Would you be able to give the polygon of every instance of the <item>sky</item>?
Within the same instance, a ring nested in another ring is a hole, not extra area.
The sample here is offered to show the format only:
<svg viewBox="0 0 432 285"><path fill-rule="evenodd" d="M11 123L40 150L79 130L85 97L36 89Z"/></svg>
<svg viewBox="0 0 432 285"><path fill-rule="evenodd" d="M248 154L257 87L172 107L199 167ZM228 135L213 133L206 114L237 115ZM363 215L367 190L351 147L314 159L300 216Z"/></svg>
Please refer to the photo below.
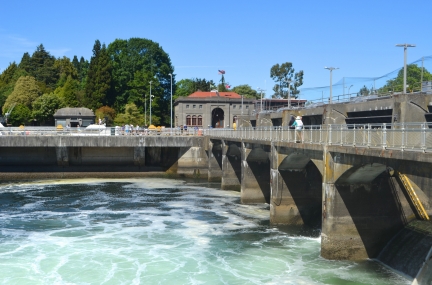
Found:
<svg viewBox="0 0 432 285"><path fill-rule="evenodd" d="M144 0L102 1L60 1L0 0L0 73L12 62L19 62L26 51L31 55L39 44L43 44L46 50L56 57L66 56L72 59L74 55L90 60L94 43L97 39L108 45L116 39L128 39L133 37L146 38L158 43L170 57L173 66L176 82L182 79L202 78L219 82L218 70L226 70L225 79L232 87L248 83L253 89L264 89L269 98L275 83L270 77L270 68L277 63L292 62L296 71L304 70L304 88L309 88L329 85L329 71L323 67L338 67L332 74L333 84L347 77L376 77L386 74L403 66L403 48L396 48L396 44L407 43L417 45L408 49L408 63L432 54L432 42L430 14L432 10L432 0L364 0L360 1L346 0L295 0L229 0L209 1L187 0L148 1Z"/></svg>

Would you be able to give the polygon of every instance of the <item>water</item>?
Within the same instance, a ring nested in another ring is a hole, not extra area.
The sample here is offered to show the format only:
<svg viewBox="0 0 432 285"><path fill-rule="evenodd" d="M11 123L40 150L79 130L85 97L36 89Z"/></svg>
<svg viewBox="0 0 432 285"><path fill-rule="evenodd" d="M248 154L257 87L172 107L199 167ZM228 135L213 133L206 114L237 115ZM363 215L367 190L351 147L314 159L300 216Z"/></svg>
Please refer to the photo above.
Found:
<svg viewBox="0 0 432 285"><path fill-rule="evenodd" d="M240 205L239 193L210 188L177 180L155 179L135 179L131 180L90 180L49 181L38 183L0 185L0 284L242 284L410 284L410 282L373 261L358 262L332 261L325 260L320 257L319 231L300 231L296 229L270 227L268 205Z"/></svg>

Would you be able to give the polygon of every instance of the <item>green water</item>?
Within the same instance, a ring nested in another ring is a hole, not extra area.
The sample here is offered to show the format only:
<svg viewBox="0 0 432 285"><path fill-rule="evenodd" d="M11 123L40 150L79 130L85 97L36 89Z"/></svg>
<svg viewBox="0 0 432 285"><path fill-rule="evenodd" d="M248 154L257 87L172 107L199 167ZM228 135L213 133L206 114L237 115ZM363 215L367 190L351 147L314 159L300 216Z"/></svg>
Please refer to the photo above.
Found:
<svg viewBox="0 0 432 285"><path fill-rule="evenodd" d="M175 180L157 179L136 179L132 180L76 180L0 185L0 284L7 284L335 284L410 284L410 282L373 261L358 262L330 261L320 258L320 231L294 228L279 228L270 226L268 205L241 205L238 193Z"/></svg>

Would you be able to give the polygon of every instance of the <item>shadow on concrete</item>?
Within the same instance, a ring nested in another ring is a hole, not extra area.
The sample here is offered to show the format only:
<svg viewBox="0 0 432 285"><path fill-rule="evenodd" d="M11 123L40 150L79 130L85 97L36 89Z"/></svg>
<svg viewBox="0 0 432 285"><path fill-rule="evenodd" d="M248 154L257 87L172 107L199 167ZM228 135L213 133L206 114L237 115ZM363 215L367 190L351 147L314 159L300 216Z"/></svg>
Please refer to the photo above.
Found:
<svg viewBox="0 0 432 285"><path fill-rule="evenodd" d="M298 170L283 170L279 169L280 174L284 181L297 207L304 224L313 228L321 226L322 201L322 176L318 169L312 161L309 161L304 169L300 171Z"/></svg>
<svg viewBox="0 0 432 285"><path fill-rule="evenodd" d="M401 191L398 184L393 183L388 173L385 170L369 183L361 183L357 182L351 184L347 183L341 184L339 180L335 182L335 186L344 203L349 215L352 219L365 247L367 253L370 258L376 257L393 236L405 226L406 219L402 210L401 212ZM342 205L334 210L341 213L341 217L345 216Z"/></svg>
<svg viewBox="0 0 432 285"><path fill-rule="evenodd" d="M266 203L270 203L270 188L271 190L270 183L270 161L268 158L267 161L263 162L252 161L248 161L249 168L250 168L257 181L260 188L265 199Z"/></svg>

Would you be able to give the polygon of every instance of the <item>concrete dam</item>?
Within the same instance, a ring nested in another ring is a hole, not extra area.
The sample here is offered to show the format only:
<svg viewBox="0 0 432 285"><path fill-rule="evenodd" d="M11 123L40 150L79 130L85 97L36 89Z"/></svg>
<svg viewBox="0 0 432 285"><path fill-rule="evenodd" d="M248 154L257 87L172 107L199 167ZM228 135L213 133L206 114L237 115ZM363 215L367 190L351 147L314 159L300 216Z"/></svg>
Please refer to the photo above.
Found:
<svg viewBox="0 0 432 285"><path fill-rule="evenodd" d="M419 284L429 284L432 279L431 266L432 231L429 218L432 214L432 164L432 132L429 126L429 106L432 99L429 95L416 94L396 96L378 100L328 105L299 109L288 109L281 112L266 112L239 118L238 130L216 129L205 130L204 136L83 136L64 133L11 132L1 135L0 166L3 180L13 179L46 178L47 173L53 177L97 177L133 177L155 173L162 173L179 177L192 177L221 182L221 188L240 191L242 203L268 203L270 207L270 223L276 225L303 225L321 228L321 255L327 259L357 260L376 258L396 270L418 280ZM299 131L289 129L290 116L303 116L305 128Z"/></svg>

